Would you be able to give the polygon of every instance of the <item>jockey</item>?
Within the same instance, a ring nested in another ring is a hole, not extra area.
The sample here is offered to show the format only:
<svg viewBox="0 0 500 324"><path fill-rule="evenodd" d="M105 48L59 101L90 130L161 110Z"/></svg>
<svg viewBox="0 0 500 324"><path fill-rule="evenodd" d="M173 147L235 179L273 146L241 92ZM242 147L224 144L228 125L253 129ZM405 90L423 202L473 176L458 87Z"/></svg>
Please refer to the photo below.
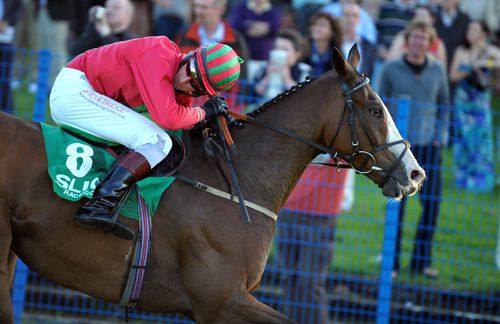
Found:
<svg viewBox="0 0 500 324"><path fill-rule="evenodd" d="M228 106L222 97L218 96L219 91L230 89L238 80L242 61L228 44L216 44L200 47L186 55L181 53L176 45L167 38L162 36L135 39L112 44L87 51L69 62L58 74L50 94L50 107L53 120L62 127L123 145L131 150L116 161L111 169L94 191L93 197L80 208L76 218L76 223L85 227L98 228L127 240L133 239L134 233L116 218L119 209L132 185L146 176L149 171L167 156L172 146L171 139L162 128L173 130L190 128L199 122L225 112ZM209 99L201 106L191 108L191 97L209 94ZM154 122L133 110L143 105L146 106Z"/></svg>

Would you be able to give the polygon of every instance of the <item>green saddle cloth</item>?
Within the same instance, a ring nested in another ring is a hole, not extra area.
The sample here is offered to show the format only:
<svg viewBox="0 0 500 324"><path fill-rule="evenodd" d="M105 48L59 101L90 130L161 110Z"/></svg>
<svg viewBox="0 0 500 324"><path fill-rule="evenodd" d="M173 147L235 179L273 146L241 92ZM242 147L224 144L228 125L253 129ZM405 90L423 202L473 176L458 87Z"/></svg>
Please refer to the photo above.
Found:
<svg viewBox="0 0 500 324"><path fill-rule="evenodd" d="M64 131L60 128L41 123L48 163L48 173L53 183L53 190L61 198L72 201L78 201L84 197L91 198L95 188L111 167L115 159L108 151L103 148L90 144ZM145 201L153 216L163 193L174 181L175 177L150 177L137 182L140 194ZM121 215L134 219L138 219L138 207L137 194L134 189L120 211Z"/></svg>

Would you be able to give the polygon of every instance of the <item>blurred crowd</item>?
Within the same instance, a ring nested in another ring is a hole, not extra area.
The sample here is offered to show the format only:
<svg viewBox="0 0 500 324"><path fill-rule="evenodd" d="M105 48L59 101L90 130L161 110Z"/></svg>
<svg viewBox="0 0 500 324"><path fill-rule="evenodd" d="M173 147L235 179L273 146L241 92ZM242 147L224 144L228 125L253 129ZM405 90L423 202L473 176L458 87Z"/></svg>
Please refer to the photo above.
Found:
<svg viewBox="0 0 500 324"><path fill-rule="evenodd" d="M354 1L360 5L345 7L341 4L352 0L307 0L191 0L187 1L159 0L35 0L6 1L4 7L9 10L9 2L13 3L11 12L5 11L3 21L17 29L13 45L23 48L49 48L56 53L67 53L72 57L90 48L121 40L152 35L164 35L179 44L182 50L187 51L201 44L218 40L233 43L247 62L247 76L259 78L259 70L269 58L275 40L283 30L297 31L297 58L288 63L306 62L311 69L304 72L315 74L322 72L321 63L329 68L327 50L336 45L345 52L357 41L362 53L360 71L372 77L376 75L381 62L399 55L405 50L402 32L412 19L425 20L434 25L439 36L431 50L432 54L449 69L456 49L466 41L465 35L468 24L471 20L484 22L488 28L488 41L499 43L500 2L493 0L371 0ZM325 13L331 17L318 17L317 13ZM496 83L495 90L500 92L500 82Z"/></svg>

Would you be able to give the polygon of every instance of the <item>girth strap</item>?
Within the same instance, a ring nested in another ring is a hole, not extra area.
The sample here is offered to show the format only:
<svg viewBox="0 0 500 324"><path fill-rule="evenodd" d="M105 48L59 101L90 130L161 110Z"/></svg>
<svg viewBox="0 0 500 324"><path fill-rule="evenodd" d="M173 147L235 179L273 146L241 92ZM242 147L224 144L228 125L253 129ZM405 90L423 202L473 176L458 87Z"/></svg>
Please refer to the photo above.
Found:
<svg viewBox="0 0 500 324"><path fill-rule="evenodd" d="M234 202L239 203L239 199L233 195L210 186L200 182L191 179L179 174L175 174L175 178L190 185L197 189L223 198ZM269 217L275 221L277 221L278 215L274 212L266 208L256 204L247 200L244 200L245 206L261 213Z"/></svg>

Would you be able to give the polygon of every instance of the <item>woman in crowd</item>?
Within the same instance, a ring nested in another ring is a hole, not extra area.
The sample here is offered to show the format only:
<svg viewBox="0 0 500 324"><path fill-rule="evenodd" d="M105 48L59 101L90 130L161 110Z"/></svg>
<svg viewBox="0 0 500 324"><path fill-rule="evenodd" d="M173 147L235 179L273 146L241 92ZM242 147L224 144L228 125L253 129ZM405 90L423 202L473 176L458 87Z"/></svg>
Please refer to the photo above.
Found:
<svg viewBox="0 0 500 324"><path fill-rule="evenodd" d="M429 50L429 54L440 62L446 69L447 65L447 55L445 46L442 40L438 37L436 37L431 45ZM394 39L389 50L388 58L394 58L398 57L405 52L406 48L404 36L404 32L400 32ZM415 9L414 14L413 21L423 21L431 25L435 24L434 23L434 15L429 6L419 6Z"/></svg>
<svg viewBox="0 0 500 324"><path fill-rule="evenodd" d="M465 44L458 48L454 56L450 70L450 81L459 83L455 96L455 110L457 134L459 138L455 139L453 149L456 168L456 185L461 188L479 192L487 192L493 190L495 173L493 149L493 133L490 90L491 86L491 81L490 77L493 69L500 67L500 49L488 43L489 28L483 21L472 21L468 27Z"/></svg>
<svg viewBox="0 0 500 324"><path fill-rule="evenodd" d="M285 29L279 32L275 41L273 49L270 54L270 58L266 69L260 73L261 76L257 78L255 89L256 94L266 100L270 99L276 95L284 91L294 85L298 82L303 81L306 76L310 74L311 67L301 61L306 51L306 45L304 40L299 33L293 30Z"/></svg>
<svg viewBox="0 0 500 324"><path fill-rule="evenodd" d="M309 38L310 54L303 61L312 67L311 75L316 76L332 69L331 57L331 53L334 47L341 49L342 43L342 29L338 19L324 12L319 12L311 17L309 30L310 30Z"/></svg>

